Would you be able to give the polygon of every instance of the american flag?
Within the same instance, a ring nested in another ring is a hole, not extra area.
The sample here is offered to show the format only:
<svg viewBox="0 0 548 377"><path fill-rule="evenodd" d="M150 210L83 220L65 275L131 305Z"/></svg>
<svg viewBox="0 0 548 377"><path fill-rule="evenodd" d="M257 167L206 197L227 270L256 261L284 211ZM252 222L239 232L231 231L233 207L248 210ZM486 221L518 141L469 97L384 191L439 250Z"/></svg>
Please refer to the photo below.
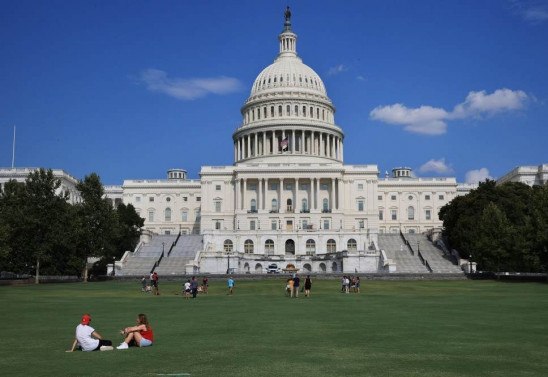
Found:
<svg viewBox="0 0 548 377"><path fill-rule="evenodd" d="M282 139L280 143L280 147L282 151L284 151L288 150L288 139L287 137L283 139Z"/></svg>

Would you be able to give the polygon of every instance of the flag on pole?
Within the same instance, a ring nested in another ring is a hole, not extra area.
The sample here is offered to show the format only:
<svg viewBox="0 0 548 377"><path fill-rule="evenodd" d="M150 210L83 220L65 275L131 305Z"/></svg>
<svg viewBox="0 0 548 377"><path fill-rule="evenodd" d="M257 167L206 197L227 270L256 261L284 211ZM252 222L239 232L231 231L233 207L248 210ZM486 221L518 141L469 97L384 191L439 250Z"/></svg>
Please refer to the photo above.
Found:
<svg viewBox="0 0 548 377"><path fill-rule="evenodd" d="M288 143L288 139L287 137L283 139L282 139L280 143L280 148L282 151L286 151L288 150L288 146L289 142Z"/></svg>

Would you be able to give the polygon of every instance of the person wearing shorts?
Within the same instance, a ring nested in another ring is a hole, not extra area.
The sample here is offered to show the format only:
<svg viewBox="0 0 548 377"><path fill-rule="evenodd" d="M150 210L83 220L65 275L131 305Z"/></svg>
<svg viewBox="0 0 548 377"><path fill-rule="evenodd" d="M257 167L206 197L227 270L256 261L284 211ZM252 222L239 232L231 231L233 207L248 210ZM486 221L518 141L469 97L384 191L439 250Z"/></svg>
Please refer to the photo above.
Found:
<svg viewBox="0 0 548 377"><path fill-rule="evenodd" d="M92 327L88 324L91 322L91 316L88 314L84 314L81 319L81 322L76 328L74 341L70 350L67 350L67 352L72 352L77 349L77 345L83 351L95 351L99 350L103 351L112 350L112 341L103 339L101 335Z"/></svg>
<svg viewBox="0 0 548 377"><path fill-rule="evenodd" d="M147 347L152 345L154 340L153 330L152 329L145 314L139 314L136 319L137 325L132 327L127 327L123 330L119 331L125 338L123 342L116 348L119 350L128 349L130 345L140 347Z"/></svg>

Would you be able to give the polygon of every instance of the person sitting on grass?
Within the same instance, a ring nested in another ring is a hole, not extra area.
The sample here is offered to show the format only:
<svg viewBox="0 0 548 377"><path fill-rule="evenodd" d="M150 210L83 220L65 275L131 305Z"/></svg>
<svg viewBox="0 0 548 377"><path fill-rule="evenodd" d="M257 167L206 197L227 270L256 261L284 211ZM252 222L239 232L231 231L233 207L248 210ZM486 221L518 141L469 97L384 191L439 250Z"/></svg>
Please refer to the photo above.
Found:
<svg viewBox="0 0 548 377"><path fill-rule="evenodd" d="M75 338L72 345L71 349L66 352L72 352L76 350L78 344L81 351L95 351L99 350L102 351L113 350L112 344L113 343L109 340L102 339L102 337L93 327L89 326L92 317L88 314L84 314L81 319L81 323L76 327Z"/></svg>
<svg viewBox="0 0 548 377"><path fill-rule="evenodd" d="M131 327L127 327L119 332L125 337L123 342L116 348L119 350L128 349L129 346L146 347L153 345L153 331L151 327L145 314L139 314L136 321L138 325Z"/></svg>

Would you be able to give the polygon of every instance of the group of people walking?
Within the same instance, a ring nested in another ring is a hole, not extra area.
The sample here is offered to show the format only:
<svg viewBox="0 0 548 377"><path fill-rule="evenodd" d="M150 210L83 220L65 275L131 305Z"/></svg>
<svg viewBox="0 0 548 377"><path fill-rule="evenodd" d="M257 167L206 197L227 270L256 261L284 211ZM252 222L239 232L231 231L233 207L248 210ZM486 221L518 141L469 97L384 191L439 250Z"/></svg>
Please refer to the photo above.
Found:
<svg viewBox="0 0 548 377"><path fill-rule="evenodd" d="M309 274L305 279L303 287L301 289L301 281L298 275L294 274L292 278L287 279L286 286L286 296L293 298L298 298L299 294L299 288L305 295L305 297L310 297L311 288L312 286L312 281Z"/></svg>
<svg viewBox="0 0 548 377"><path fill-rule="evenodd" d="M105 339L90 325L91 320L91 315L86 313L82 317L80 323L76 328L75 333L75 338L70 349L66 352L72 352L78 349L84 351L106 351L113 350L112 341ZM152 345L154 340L154 335L151 327L145 314L138 314L135 326L126 327L119 332L124 338L122 342L117 348L119 350L127 349L131 346L142 347L147 347Z"/></svg>
<svg viewBox="0 0 548 377"><path fill-rule="evenodd" d="M342 277L341 282L341 293L348 293L352 292L355 293L359 293L360 291L360 278L357 276L346 276L346 275Z"/></svg>

